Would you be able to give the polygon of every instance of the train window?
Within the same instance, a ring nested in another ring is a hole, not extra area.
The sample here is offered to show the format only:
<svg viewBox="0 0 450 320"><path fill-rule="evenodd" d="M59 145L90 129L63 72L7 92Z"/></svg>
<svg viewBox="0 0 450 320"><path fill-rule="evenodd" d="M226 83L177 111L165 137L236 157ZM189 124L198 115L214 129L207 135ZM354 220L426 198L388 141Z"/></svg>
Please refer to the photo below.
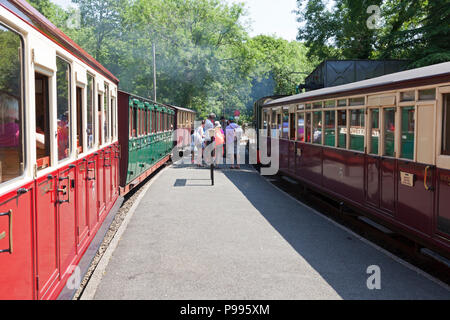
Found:
<svg viewBox="0 0 450 320"><path fill-rule="evenodd" d="M156 133L157 129L156 128L157 121L156 114L156 110L153 110L152 113L152 132L155 133Z"/></svg>
<svg viewBox="0 0 450 320"><path fill-rule="evenodd" d="M414 142L415 128L415 107L402 107L401 110L402 124L401 131L402 129L401 140L401 157L407 159L414 160L414 148L415 140Z"/></svg>
<svg viewBox="0 0 450 320"><path fill-rule="evenodd" d="M101 145L104 143L103 130L103 125L102 120L104 120L102 116L102 96L103 95L99 94L97 96L98 109L97 113L98 117L98 125L99 131L98 129L99 135L99 145Z"/></svg>
<svg viewBox="0 0 450 320"><path fill-rule="evenodd" d="M133 107L129 107L128 114L129 112L129 137L131 138L133 135Z"/></svg>
<svg viewBox="0 0 450 320"><path fill-rule="evenodd" d="M289 115L288 110L284 110L283 113L282 130L282 138L285 139L289 139Z"/></svg>
<svg viewBox="0 0 450 320"><path fill-rule="evenodd" d="M313 112L313 128L312 126L313 132L313 143L316 144L322 144L322 112L320 111L318 112Z"/></svg>
<svg viewBox="0 0 450 320"><path fill-rule="evenodd" d="M306 105L306 109L311 109L312 105L309 103L307 104Z"/></svg>
<svg viewBox="0 0 450 320"><path fill-rule="evenodd" d="M310 143L312 142L311 135L311 113L309 112L307 113L305 113L305 134L306 142Z"/></svg>
<svg viewBox="0 0 450 320"><path fill-rule="evenodd" d="M336 100L329 100L331 101L326 101L325 103L325 107L327 108L331 108L336 107Z"/></svg>
<svg viewBox="0 0 450 320"><path fill-rule="evenodd" d="M323 107L323 103L321 102L314 102L312 106L314 110L315 109L319 109Z"/></svg>
<svg viewBox="0 0 450 320"><path fill-rule="evenodd" d="M422 101L431 100L435 100L436 98L436 89L429 89L425 90L419 90L419 100Z"/></svg>
<svg viewBox="0 0 450 320"><path fill-rule="evenodd" d="M415 91L409 91L407 92L401 92L400 95L400 101L403 102L415 101Z"/></svg>
<svg viewBox="0 0 450 320"><path fill-rule="evenodd" d="M112 97L111 100L111 109L112 127L112 135L113 139L116 139L117 137L117 122L116 113L117 115L116 101L114 97Z"/></svg>
<svg viewBox="0 0 450 320"><path fill-rule="evenodd" d="M294 141L295 139L296 129L295 124L296 120L295 117L295 113L291 113L290 116L290 140Z"/></svg>
<svg viewBox="0 0 450 320"><path fill-rule="evenodd" d="M336 144L336 112L334 111L326 111L325 114L325 145L334 147Z"/></svg>
<svg viewBox="0 0 450 320"><path fill-rule="evenodd" d="M263 117L262 129L266 130L268 127L268 115L267 110L264 110Z"/></svg>
<svg viewBox="0 0 450 320"><path fill-rule="evenodd" d="M36 128L35 141L36 139L36 161L37 169L40 170L47 168L51 166L50 147L50 129L49 96L48 83L49 85L49 79L45 76L35 72L35 106Z"/></svg>
<svg viewBox="0 0 450 320"><path fill-rule="evenodd" d="M349 105L352 106L360 106L365 105L365 98L363 97L359 97L357 98L353 98L349 99Z"/></svg>
<svg viewBox="0 0 450 320"><path fill-rule="evenodd" d="M305 114L303 113L298 113L297 120L297 141L304 142L305 142Z"/></svg>
<svg viewBox="0 0 450 320"><path fill-rule="evenodd" d="M275 138L277 129L276 120L276 111L272 110L272 118L271 116L272 123L271 128L272 132L271 134L273 138L274 136Z"/></svg>
<svg viewBox="0 0 450 320"><path fill-rule="evenodd" d="M345 110L339 110L338 113L338 147L346 149L347 147L347 111Z"/></svg>
<svg viewBox="0 0 450 320"><path fill-rule="evenodd" d="M144 110L139 107L138 108L138 112L139 112L138 116L139 122L139 136L145 135L144 134Z"/></svg>
<svg viewBox="0 0 450 320"><path fill-rule="evenodd" d="M146 107L145 110L145 134L148 135L150 131L150 124L149 120L150 118L149 112L150 113L148 109Z"/></svg>
<svg viewBox="0 0 450 320"><path fill-rule="evenodd" d="M350 150L359 151L364 152L365 128L365 116L364 109L355 109L350 111Z"/></svg>
<svg viewBox="0 0 450 320"><path fill-rule="evenodd" d="M278 125L277 129L278 133L278 137L282 137L282 117L281 119L282 115L281 114L277 114L277 125Z"/></svg>
<svg viewBox="0 0 450 320"><path fill-rule="evenodd" d="M105 142L109 142L110 140L110 122L109 103L109 85L105 83L104 88L105 88L104 99L104 107L103 111L104 115L104 132Z"/></svg>
<svg viewBox="0 0 450 320"><path fill-rule="evenodd" d="M378 155L379 153L380 128L380 114L379 109L372 109L370 110L371 120L371 133L370 138L371 140L369 146L370 144L370 149L369 153L374 155Z"/></svg>
<svg viewBox="0 0 450 320"><path fill-rule="evenodd" d="M443 99L443 124L442 129L443 127L442 134L442 152L441 150L442 155L446 155L449 156L450 154L450 94L444 94Z"/></svg>
<svg viewBox="0 0 450 320"><path fill-rule="evenodd" d="M22 101L22 63L21 59L22 47L22 40L20 36L14 32L0 25L0 68L1 72L0 77L0 172L0 184L16 178L22 176L23 172L24 151L23 148L23 110Z"/></svg>
<svg viewBox="0 0 450 320"><path fill-rule="evenodd" d="M337 104L339 107L343 107L347 106L347 100L345 99L340 99L342 100L338 100Z"/></svg>
<svg viewBox="0 0 450 320"><path fill-rule="evenodd" d="M79 87L76 87L76 102L77 122L76 133L77 145L77 149L79 154L83 153L84 138L83 131L83 117L84 113L83 104L83 89Z"/></svg>
<svg viewBox="0 0 450 320"><path fill-rule="evenodd" d="M87 135L87 143L88 149L92 149L94 147L95 139L95 113L94 90L94 77L87 73L87 83L88 81L87 90L87 129L86 127Z"/></svg>
<svg viewBox="0 0 450 320"><path fill-rule="evenodd" d="M132 135L133 137L137 137L138 135L138 108L136 107L134 107L132 108L133 112L133 126Z"/></svg>
<svg viewBox="0 0 450 320"><path fill-rule="evenodd" d="M56 82L57 86L57 131L58 153L58 160L61 161L69 157L71 152L71 129L70 131L71 123L70 119L71 117L71 106L70 102L71 90L70 86L71 80L70 64L59 57L56 58L57 70Z"/></svg>
<svg viewBox="0 0 450 320"><path fill-rule="evenodd" d="M395 156L395 108L386 108L383 110L384 114L384 150L383 155L393 157Z"/></svg>

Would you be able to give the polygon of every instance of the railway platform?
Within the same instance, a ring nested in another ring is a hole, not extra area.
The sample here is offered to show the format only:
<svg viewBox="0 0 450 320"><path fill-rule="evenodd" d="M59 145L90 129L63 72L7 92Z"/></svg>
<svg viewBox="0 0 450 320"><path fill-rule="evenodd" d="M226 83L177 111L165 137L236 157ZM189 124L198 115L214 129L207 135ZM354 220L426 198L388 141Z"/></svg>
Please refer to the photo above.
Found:
<svg viewBox="0 0 450 320"><path fill-rule="evenodd" d="M215 185L211 187L210 170L175 164L160 172L145 188L137 203L101 261L84 292L82 299L139 299L211 300L339 299L450 299L450 292L448 287L340 226L276 188L250 167L245 167L240 171L225 169L215 171ZM379 278L369 283L378 283L381 289L369 289L368 280L374 267L379 269Z"/></svg>

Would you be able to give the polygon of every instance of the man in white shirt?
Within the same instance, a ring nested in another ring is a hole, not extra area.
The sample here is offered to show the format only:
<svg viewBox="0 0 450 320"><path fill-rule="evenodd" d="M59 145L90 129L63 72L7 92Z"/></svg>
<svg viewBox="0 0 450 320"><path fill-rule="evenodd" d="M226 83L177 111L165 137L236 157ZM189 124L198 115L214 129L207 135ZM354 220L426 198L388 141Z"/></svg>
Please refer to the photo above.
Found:
<svg viewBox="0 0 450 320"><path fill-rule="evenodd" d="M235 118L231 117L229 120L229 124L226 129L226 140L227 148L226 146L227 154L227 164L231 164L231 169L241 169L239 164L240 160L239 150L242 130L240 129L239 125L235 123ZM236 166L234 166L235 160L236 158Z"/></svg>
<svg viewBox="0 0 450 320"><path fill-rule="evenodd" d="M214 135L215 121L216 115L213 113L211 113L206 121L204 129L205 129L205 137L206 149L211 143L215 142L213 141ZM213 158L212 160L211 156L214 157L215 155L214 149L210 152L205 152L205 162L208 164L212 164Z"/></svg>

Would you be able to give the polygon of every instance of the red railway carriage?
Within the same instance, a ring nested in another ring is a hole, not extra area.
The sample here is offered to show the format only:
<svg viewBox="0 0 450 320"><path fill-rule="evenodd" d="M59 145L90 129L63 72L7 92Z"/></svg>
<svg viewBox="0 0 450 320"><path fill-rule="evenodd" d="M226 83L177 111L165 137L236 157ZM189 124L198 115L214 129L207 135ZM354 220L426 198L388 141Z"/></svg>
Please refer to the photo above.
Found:
<svg viewBox="0 0 450 320"><path fill-rule="evenodd" d="M110 210L118 199L118 166L117 89L118 81L115 77L23 0L0 1L0 208L0 299L55 299L59 294Z"/></svg>
<svg viewBox="0 0 450 320"><path fill-rule="evenodd" d="M270 137L280 136L280 169L281 173L295 178L315 189L359 209L374 220L402 233L422 245L438 251L445 256L450 257L450 62L335 87L322 89L267 102L262 106L258 127L264 131L260 138L268 137L270 147Z"/></svg>

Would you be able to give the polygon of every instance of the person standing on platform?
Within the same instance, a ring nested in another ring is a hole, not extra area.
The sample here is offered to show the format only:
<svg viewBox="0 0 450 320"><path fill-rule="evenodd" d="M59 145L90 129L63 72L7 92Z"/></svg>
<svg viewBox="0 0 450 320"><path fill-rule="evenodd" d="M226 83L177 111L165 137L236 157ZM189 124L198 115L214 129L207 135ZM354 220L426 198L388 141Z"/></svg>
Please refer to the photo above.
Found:
<svg viewBox="0 0 450 320"><path fill-rule="evenodd" d="M235 120L233 116L229 120L229 124L226 129L227 159L227 164L231 164L231 169L236 169L234 168L240 169L239 162L238 158L239 158L237 151L238 151L236 129L240 127L235 123ZM235 167L234 163L236 158L236 165Z"/></svg>
<svg viewBox="0 0 450 320"><path fill-rule="evenodd" d="M225 136L221 125L219 121L215 121L215 127L214 140L216 144L215 151L215 157L216 155L215 162L217 164L223 164L223 148L225 141Z"/></svg>
<svg viewBox="0 0 450 320"><path fill-rule="evenodd" d="M216 115L213 113L211 113L205 123L205 140L206 148L211 144L214 142L214 130L215 126L214 123ZM206 152L205 157L205 161L208 165L213 163L211 156L214 157L214 151L213 149L212 154L210 152Z"/></svg>
<svg viewBox="0 0 450 320"><path fill-rule="evenodd" d="M203 165L203 159L204 139L204 135L205 137L204 130L206 122L207 121L203 120L200 126L195 130L194 135L194 143L196 148L195 161L195 162L198 167L202 167Z"/></svg>

